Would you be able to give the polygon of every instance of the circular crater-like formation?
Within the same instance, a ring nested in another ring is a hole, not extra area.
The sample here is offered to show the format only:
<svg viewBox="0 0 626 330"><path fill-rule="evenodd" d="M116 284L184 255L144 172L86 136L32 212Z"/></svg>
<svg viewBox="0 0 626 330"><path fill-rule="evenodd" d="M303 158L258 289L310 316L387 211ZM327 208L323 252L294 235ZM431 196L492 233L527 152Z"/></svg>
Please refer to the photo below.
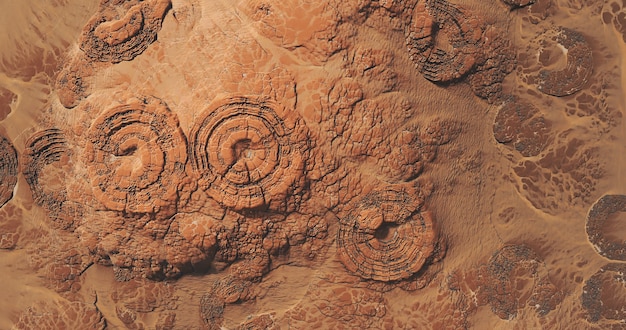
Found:
<svg viewBox="0 0 626 330"><path fill-rule="evenodd" d="M587 217L586 229L589 240L596 248L599 254L607 258L614 260L626 260L626 237L615 239L611 239L607 237L608 231L605 227L610 218L617 215L622 212L626 212L626 195L605 195L598 200L591 208ZM620 224L619 227L623 227L625 224Z"/></svg>
<svg viewBox="0 0 626 330"><path fill-rule="evenodd" d="M434 251L436 235L433 225L433 220L429 212L420 211L420 203L418 199L407 192L389 189L370 193L357 203L350 214L341 220L337 238L339 258L347 269L363 278L381 281L390 281L406 279L419 271Z"/></svg>
<svg viewBox="0 0 626 330"><path fill-rule="evenodd" d="M87 165L94 195L108 209L133 213L162 213L166 215L173 214L178 197L178 187L185 174L184 170L187 159L185 136L179 127L178 119L163 102L155 98L147 98L140 100L134 99L128 103L114 107L104 112L92 124L88 132L88 143L85 151Z"/></svg>
<svg viewBox="0 0 626 330"><path fill-rule="evenodd" d="M607 329L609 324L613 325L612 329L622 329L626 320L626 290L626 264L611 263L603 267L586 281L581 298L583 307L587 310L587 318L589 322L596 323L602 319L616 321L619 323L607 322Z"/></svg>
<svg viewBox="0 0 626 330"><path fill-rule="evenodd" d="M80 47L89 58L104 62L113 62L128 61L145 51L150 44L156 40L164 16L171 4L170 0L156 0L139 2L135 0L130 0L117 5L121 1L104 1L99 12L94 15L84 27Z"/></svg>
<svg viewBox="0 0 626 330"><path fill-rule="evenodd" d="M16 150L8 139L0 135L0 207L7 203L13 196L13 191L17 182L18 166L18 158Z"/></svg>
<svg viewBox="0 0 626 330"><path fill-rule="evenodd" d="M45 167L55 162L63 162L69 155L68 145L64 133L59 129L53 128L40 131L34 134L27 140L25 149L22 158L24 176L32 192L34 200L37 204L47 209L52 212L57 212L61 210L63 202L67 200L67 190L63 187L56 187L59 189L47 189L40 183Z"/></svg>
<svg viewBox="0 0 626 330"><path fill-rule="evenodd" d="M479 278L482 283L481 288L477 290L476 298L480 301L485 301L490 304L492 312L504 320L510 320L516 317L520 309L524 308L525 303L535 307L537 312L543 316L555 309L562 299L562 295L550 281L547 271L543 266L543 260L530 248L524 245L506 245L494 253L486 267L480 269Z"/></svg>
<svg viewBox="0 0 626 330"><path fill-rule="evenodd" d="M278 104L262 98L240 97L223 100L211 106L199 117L190 134L190 155L192 167L200 177L199 184L212 198L227 207L237 210L257 208L263 206L271 208L279 207L297 190L303 175L305 161L304 156L304 147L297 141L293 141L291 135L295 128L294 112L289 113Z"/></svg>
<svg viewBox="0 0 626 330"><path fill-rule="evenodd" d="M539 110L533 104L517 99L513 99L506 102L497 114L493 127L494 138L500 143L511 146L516 150L526 157L536 156L544 150L549 143L551 123L544 118Z"/></svg>
<svg viewBox="0 0 626 330"><path fill-rule="evenodd" d="M407 44L410 56L425 78L434 82L446 82L461 78L471 70L477 63L483 30L478 20L471 17L452 4L442 0L430 0L420 3L416 6L408 33Z"/></svg>
<svg viewBox="0 0 626 330"><path fill-rule="evenodd" d="M566 63L564 68L552 70L546 69L540 70L537 77L537 88L542 92L549 95L558 96L565 96L573 94L582 89L586 83L593 70L592 51L582 34L571 29L560 27L543 34L540 36L541 46L539 57L541 63L543 55L551 44L555 43L562 53L562 56L566 56Z"/></svg>
<svg viewBox="0 0 626 330"><path fill-rule="evenodd" d="M57 75L55 84L55 88L59 101L65 108L70 109L78 105L81 100L89 94L89 77L93 75L93 66L91 62L86 61L82 58L68 61L62 69Z"/></svg>

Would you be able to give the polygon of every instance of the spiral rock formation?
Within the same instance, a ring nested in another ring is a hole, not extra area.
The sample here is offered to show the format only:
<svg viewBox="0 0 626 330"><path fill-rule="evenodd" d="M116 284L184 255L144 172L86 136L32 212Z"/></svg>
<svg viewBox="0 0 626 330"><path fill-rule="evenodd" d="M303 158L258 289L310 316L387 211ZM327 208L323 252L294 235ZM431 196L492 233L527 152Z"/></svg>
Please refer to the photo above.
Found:
<svg viewBox="0 0 626 330"><path fill-rule="evenodd" d="M590 209L587 219L586 230L590 241L596 248L599 254L609 259L626 261L626 240L615 240L609 239L606 235L607 231L603 228L609 218L619 212L626 212L626 195L605 195L598 200Z"/></svg>
<svg viewBox="0 0 626 330"><path fill-rule="evenodd" d="M108 209L133 213L161 213L167 216L173 214L178 197L178 185L184 176L184 170L187 159L185 137L179 126L178 119L163 102L155 98L148 98L141 100L134 100L108 110L95 120L88 131L88 144L85 152L87 165L94 195Z"/></svg>
<svg viewBox="0 0 626 330"><path fill-rule="evenodd" d="M40 182L45 167L53 163L62 161L62 157L68 157L69 153L67 141L62 131L55 128L38 131L27 140L26 145L22 158L24 176L32 192L34 201L38 204L54 214L60 212L62 208L62 204L67 200L67 192L64 187L50 191L45 189Z"/></svg>
<svg viewBox="0 0 626 330"><path fill-rule="evenodd" d="M573 94L582 89L588 80L593 70L592 51L582 34L576 31L566 28L560 27L545 34L539 37L545 41L555 42L563 49L567 60L566 66L561 70L541 70L538 75L537 88L544 93L555 96L565 96Z"/></svg>
<svg viewBox="0 0 626 330"><path fill-rule="evenodd" d="M171 5L171 0L156 0L140 2L136 0L129 0L116 7L121 1L103 1L99 12L93 16L84 28L80 47L89 58L104 62L113 62L128 61L145 51L150 44L155 41L164 16ZM118 15L118 10L124 11L123 15Z"/></svg>
<svg viewBox="0 0 626 330"><path fill-rule="evenodd" d="M297 120L294 112L288 112L278 104L262 98L239 97L223 100L210 106L200 117L193 128L190 137L190 159L193 169L200 176L199 185L214 199L225 206L237 210L250 209L264 206L271 209L283 207L287 199L297 191L303 176L306 148L299 144L296 137L290 136L294 131Z"/></svg>
<svg viewBox="0 0 626 330"><path fill-rule="evenodd" d="M470 71L477 63L477 56L480 52L480 47L483 30L476 20L472 18L455 6L443 0L431 0L420 2L415 9L407 40L407 44L411 57L426 79L436 82L444 82L458 79ZM438 37L441 33L445 34L451 47L438 44Z"/></svg>
<svg viewBox="0 0 626 330"><path fill-rule="evenodd" d="M420 202L412 195L404 191L390 190L371 192L358 203L351 213L341 221L337 239L339 258L347 269L363 278L381 281L390 281L406 279L419 271L434 251L436 235L433 225L433 220L429 212L420 210Z"/></svg>
<svg viewBox="0 0 626 330"><path fill-rule="evenodd" d="M502 81L514 68L514 56L509 42L495 25L487 23L484 19L461 7L443 0L429 0L418 3L413 10L411 21L405 30L406 43L410 57L416 67L426 79L436 83L446 83L466 79L475 94L491 103L500 99L502 95Z"/></svg>
<svg viewBox="0 0 626 330"><path fill-rule="evenodd" d="M0 135L0 207L7 203L13 196L13 191L17 182L18 166L18 159L16 150L8 139Z"/></svg>

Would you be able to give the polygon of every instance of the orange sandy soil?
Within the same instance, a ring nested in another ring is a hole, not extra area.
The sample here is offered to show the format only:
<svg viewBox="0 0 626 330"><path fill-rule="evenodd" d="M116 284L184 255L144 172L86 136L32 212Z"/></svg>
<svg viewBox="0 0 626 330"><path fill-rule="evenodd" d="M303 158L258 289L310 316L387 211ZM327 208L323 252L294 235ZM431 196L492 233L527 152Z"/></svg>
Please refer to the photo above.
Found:
<svg viewBox="0 0 626 330"><path fill-rule="evenodd" d="M0 199L0 329L538 329L626 329L626 173L624 168L626 89L626 2L619 0L451 1L437 0L386 1L140 0L3 1L0 13Z"/></svg>

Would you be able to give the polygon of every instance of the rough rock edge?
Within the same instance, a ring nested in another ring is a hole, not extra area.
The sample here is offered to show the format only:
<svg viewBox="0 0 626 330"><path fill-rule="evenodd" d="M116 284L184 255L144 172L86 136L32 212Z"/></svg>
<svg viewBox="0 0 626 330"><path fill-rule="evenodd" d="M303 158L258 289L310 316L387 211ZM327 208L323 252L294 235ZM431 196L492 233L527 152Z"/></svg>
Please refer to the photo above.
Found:
<svg viewBox="0 0 626 330"><path fill-rule="evenodd" d="M0 136L0 207L4 206L13 196L13 191L17 182L18 167L19 167L17 152L11 142L3 136Z"/></svg>

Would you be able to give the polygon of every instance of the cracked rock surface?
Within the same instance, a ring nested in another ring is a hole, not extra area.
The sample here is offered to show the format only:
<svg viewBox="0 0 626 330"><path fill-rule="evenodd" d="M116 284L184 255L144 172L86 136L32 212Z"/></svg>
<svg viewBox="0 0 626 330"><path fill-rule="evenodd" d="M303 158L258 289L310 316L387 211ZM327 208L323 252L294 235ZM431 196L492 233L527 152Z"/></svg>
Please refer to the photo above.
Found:
<svg viewBox="0 0 626 330"><path fill-rule="evenodd" d="M614 0L499 0L495 1L411 0L284 0L80 0L47 1L12 1L0 14L0 111L0 266L3 289L0 299L0 329L586 329L623 327L625 238L624 105L624 3Z"/></svg>

